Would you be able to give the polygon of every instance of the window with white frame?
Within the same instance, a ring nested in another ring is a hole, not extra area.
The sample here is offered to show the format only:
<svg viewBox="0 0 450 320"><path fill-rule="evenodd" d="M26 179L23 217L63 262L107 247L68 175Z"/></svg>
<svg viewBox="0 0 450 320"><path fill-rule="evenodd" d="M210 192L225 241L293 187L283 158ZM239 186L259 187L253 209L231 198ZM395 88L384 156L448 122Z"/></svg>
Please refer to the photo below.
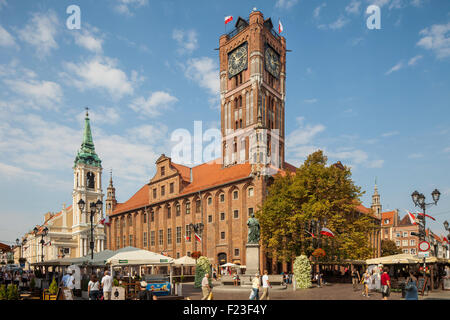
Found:
<svg viewBox="0 0 450 320"><path fill-rule="evenodd" d="M397 240L396 242L396 246L399 247L401 243L401 241Z"/></svg>
<svg viewBox="0 0 450 320"><path fill-rule="evenodd" d="M403 237L408 237L408 232L404 231L403 233Z"/></svg>
<svg viewBox="0 0 450 320"><path fill-rule="evenodd" d="M415 240L410 240L410 246L415 246L416 244L415 245Z"/></svg>
<svg viewBox="0 0 450 320"><path fill-rule="evenodd" d="M408 240L403 240L402 242L402 246L408 246Z"/></svg>
<svg viewBox="0 0 450 320"><path fill-rule="evenodd" d="M403 253L405 254L409 254L409 249L403 249Z"/></svg>

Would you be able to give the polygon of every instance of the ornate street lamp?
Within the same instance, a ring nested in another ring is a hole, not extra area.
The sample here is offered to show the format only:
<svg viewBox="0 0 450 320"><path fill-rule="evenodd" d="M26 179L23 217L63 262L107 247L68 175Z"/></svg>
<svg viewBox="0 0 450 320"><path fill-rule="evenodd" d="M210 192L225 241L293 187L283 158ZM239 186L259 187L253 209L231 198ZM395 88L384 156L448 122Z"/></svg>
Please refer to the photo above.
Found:
<svg viewBox="0 0 450 320"><path fill-rule="evenodd" d="M411 195L413 202L417 207L418 202L419 194L417 190L415 191L414 191Z"/></svg>
<svg viewBox="0 0 450 320"><path fill-rule="evenodd" d="M48 228L46 227L44 227L41 232L41 240L40 242L42 251L41 252L41 262L45 261L44 260L44 250L43 248L45 243L44 238L48 233ZM36 226L33 230L36 237L39 230Z"/></svg>
<svg viewBox="0 0 450 320"><path fill-rule="evenodd" d="M90 246L91 252L91 259L93 259L94 249L95 245L94 244L93 230L94 230L93 222L93 218L94 218L96 212L100 212L103 204L101 200L100 199L96 201L98 202L91 202L89 206L90 210L91 236ZM78 206L81 212L82 213L83 213L86 206L85 200L81 199L78 202Z"/></svg>

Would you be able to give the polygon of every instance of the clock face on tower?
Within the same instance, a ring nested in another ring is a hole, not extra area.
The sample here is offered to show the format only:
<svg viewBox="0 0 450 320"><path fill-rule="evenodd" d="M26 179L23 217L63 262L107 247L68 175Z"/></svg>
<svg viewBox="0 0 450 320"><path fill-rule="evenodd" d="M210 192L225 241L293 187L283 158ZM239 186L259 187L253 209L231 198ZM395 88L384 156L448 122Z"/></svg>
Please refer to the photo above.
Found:
<svg viewBox="0 0 450 320"><path fill-rule="evenodd" d="M265 55L265 66L266 70L274 76L274 77L279 78L280 70L280 58L278 53L269 46L266 46Z"/></svg>
<svg viewBox="0 0 450 320"><path fill-rule="evenodd" d="M248 61L247 47L247 43L244 43L244 44L232 51L228 56L228 75L230 79L232 77L244 70L247 69Z"/></svg>

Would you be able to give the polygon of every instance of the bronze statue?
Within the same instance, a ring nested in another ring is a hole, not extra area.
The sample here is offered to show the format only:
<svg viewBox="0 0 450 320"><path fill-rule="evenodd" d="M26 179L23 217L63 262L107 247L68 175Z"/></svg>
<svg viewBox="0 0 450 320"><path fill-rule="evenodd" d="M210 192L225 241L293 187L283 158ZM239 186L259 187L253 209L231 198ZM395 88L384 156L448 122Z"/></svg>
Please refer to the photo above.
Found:
<svg viewBox="0 0 450 320"><path fill-rule="evenodd" d="M247 222L248 228L248 238L247 243L252 244L258 244L260 239L260 225L258 220L253 213L252 213L250 218L249 218Z"/></svg>

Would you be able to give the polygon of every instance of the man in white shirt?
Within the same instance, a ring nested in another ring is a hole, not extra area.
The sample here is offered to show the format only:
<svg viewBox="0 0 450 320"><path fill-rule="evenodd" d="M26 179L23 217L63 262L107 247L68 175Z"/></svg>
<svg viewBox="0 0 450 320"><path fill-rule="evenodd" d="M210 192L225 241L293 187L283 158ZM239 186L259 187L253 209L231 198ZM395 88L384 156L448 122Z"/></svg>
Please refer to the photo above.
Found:
<svg viewBox="0 0 450 320"><path fill-rule="evenodd" d="M208 297L210 292L210 288L208 279L209 277L209 273L206 273L203 279L202 280L202 290L203 296L201 300L206 300Z"/></svg>
<svg viewBox="0 0 450 320"><path fill-rule="evenodd" d="M72 270L71 274L67 279L66 287L73 291L75 287L75 270Z"/></svg>
<svg viewBox="0 0 450 320"><path fill-rule="evenodd" d="M268 271L266 269L262 278L263 289L263 293L260 299L260 300L264 300L265 297L267 299L265 300L269 300L269 286L270 288L272 287L269 281L268 275Z"/></svg>
<svg viewBox="0 0 450 320"><path fill-rule="evenodd" d="M259 273L256 273L255 276L252 281L252 292L250 300L259 300L259 295L260 281L260 277Z"/></svg>
<svg viewBox="0 0 450 320"><path fill-rule="evenodd" d="M104 276L102 279L101 283L103 290L104 301L105 300L111 300L111 296L112 290L113 280L112 276L109 275L109 271L105 271Z"/></svg>

